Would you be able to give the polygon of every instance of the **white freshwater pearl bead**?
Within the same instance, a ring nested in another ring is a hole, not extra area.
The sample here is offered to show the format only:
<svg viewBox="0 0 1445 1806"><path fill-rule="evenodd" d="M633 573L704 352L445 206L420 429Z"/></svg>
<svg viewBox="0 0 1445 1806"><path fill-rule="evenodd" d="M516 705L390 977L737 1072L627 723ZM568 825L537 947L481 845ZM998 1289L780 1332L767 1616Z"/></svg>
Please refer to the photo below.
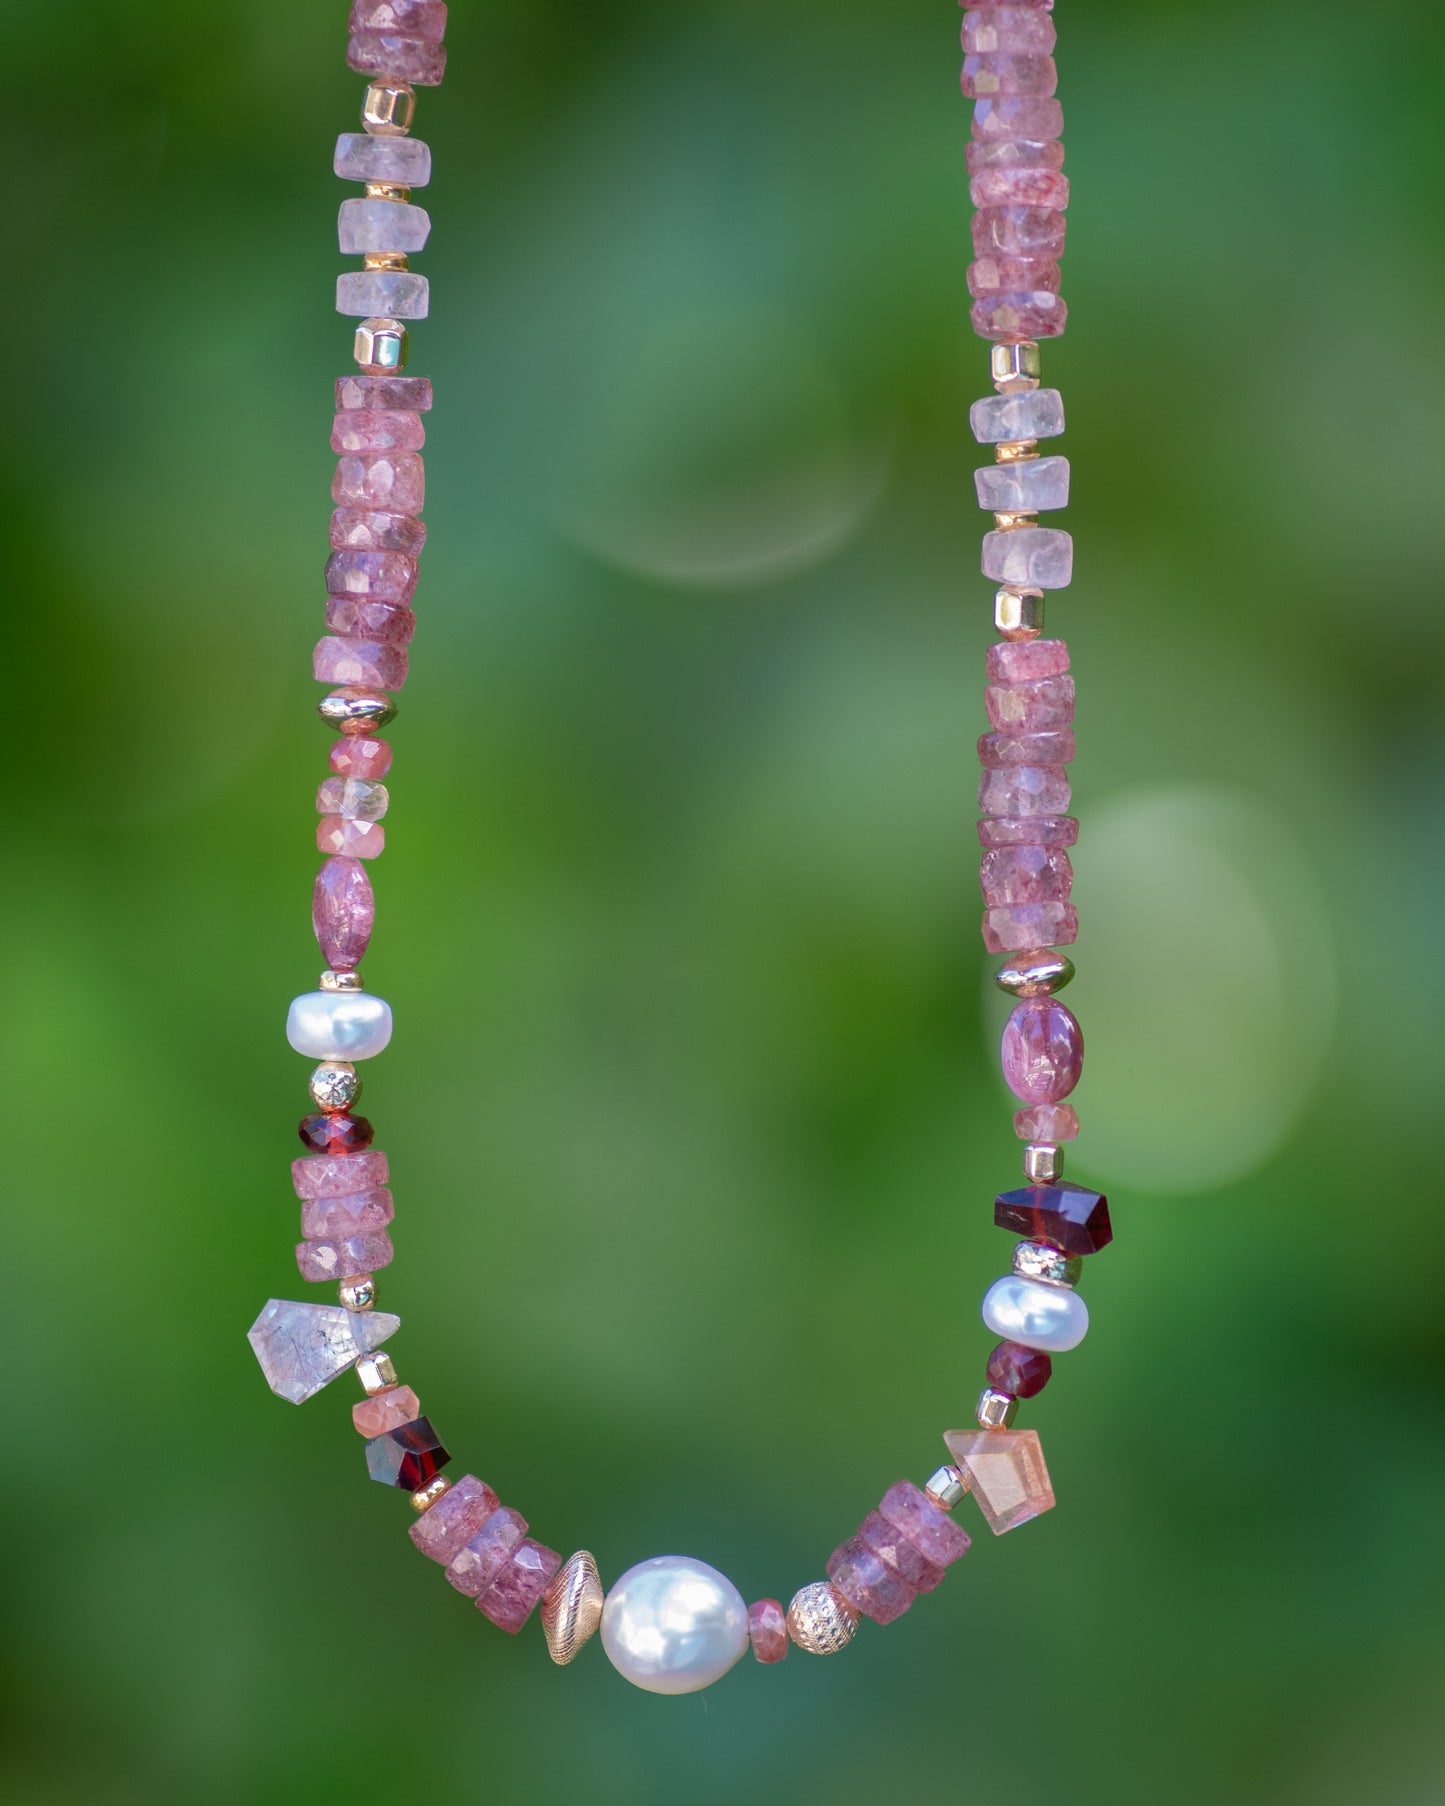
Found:
<svg viewBox="0 0 1445 1806"><path fill-rule="evenodd" d="M1072 1350L1083 1340L1088 1328L1088 1310L1078 1293L1014 1274L996 1281L985 1295L981 1311L986 1326L1000 1336L1027 1347L1051 1353Z"/></svg>
<svg viewBox="0 0 1445 1806"><path fill-rule="evenodd" d="M683 1556L662 1556L639 1563L620 1577L607 1596L601 1620L601 1640L608 1658L621 1675L645 1690L672 1695L694 1692L712 1684L734 1666L748 1646L747 1608L741 1594L724 1575L702 1561Z"/></svg>
<svg viewBox="0 0 1445 1806"><path fill-rule="evenodd" d="M382 999L368 992L315 992L297 996L290 1006L286 1027L287 1039L294 1050L314 1059L354 1061L376 1056L387 1046L393 1032L391 1007Z"/></svg>

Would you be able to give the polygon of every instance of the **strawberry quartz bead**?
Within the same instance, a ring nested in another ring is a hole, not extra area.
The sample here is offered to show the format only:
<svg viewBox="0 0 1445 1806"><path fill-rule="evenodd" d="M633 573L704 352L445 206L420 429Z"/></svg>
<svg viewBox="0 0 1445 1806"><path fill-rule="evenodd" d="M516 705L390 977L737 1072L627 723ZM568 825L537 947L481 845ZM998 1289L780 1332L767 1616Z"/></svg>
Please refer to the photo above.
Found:
<svg viewBox="0 0 1445 1806"><path fill-rule="evenodd" d="M327 685L375 688L387 692L399 691L405 683L410 663L404 646L365 641L325 637L318 641L313 654L313 671L316 681Z"/></svg>
<svg viewBox="0 0 1445 1806"><path fill-rule="evenodd" d="M981 260L995 255L1040 260L1057 260L1065 253L1066 215L1055 209L1021 206L983 208L973 215L971 226L972 239L976 257Z"/></svg>
<svg viewBox="0 0 1445 1806"><path fill-rule="evenodd" d="M336 857L327 859L318 873L313 890L312 918L315 935L328 968L339 971L353 971L364 957L374 925L375 903L371 882L363 866L354 858ZM371 745L385 747L385 741L343 740L338 743L343 746ZM386 765L390 764L390 749L386 748Z"/></svg>
<svg viewBox="0 0 1445 1806"><path fill-rule="evenodd" d="M421 512L425 497L424 461L415 451L340 457L332 486L332 498L337 506L413 515Z"/></svg>
<svg viewBox="0 0 1445 1806"><path fill-rule="evenodd" d="M970 198L974 207L1033 207L1062 210L1069 204L1069 179L1059 171L1015 167L985 170L972 178L970 184Z"/></svg>
<svg viewBox="0 0 1445 1806"><path fill-rule="evenodd" d="M360 410L394 410L419 413L430 411L433 404L433 390L429 379L419 377L354 375L338 379L335 385L334 406L337 412ZM358 134L359 149L370 155L378 154L389 146L404 151L425 150L416 140L377 139ZM338 172L357 180L395 180L407 186L424 186L424 178L418 181L418 172L410 172L394 177L373 173Z"/></svg>
<svg viewBox="0 0 1445 1806"><path fill-rule="evenodd" d="M1061 286L1061 270L1057 261L997 256L976 259L968 266L967 283L971 295L977 299L1018 292L1049 292L1057 294Z"/></svg>
<svg viewBox="0 0 1445 1806"><path fill-rule="evenodd" d="M362 1151L369 1147L374 1136L373 1126L369 1119L344 1113L315 1113L304 1118L298 1126L298 1137L310 1152L324 1154L348 1154Z"/></svg>
<svg viewBox="0 0 1445 1806"><path fill-rule="evenodd" d="M518 1544L491 1584L476 1600L477 1609L499 1628L514 1636L522 1629L562 1563L561 1555L529 1538Z"/></svg>
<svg viewBox="0 0 1445 1806"><path fill-rule="evenodd" d="M1069 855L1063 849L1038 846L1014 846L986 850L981 863L981 887L989 910L1006 905L1067 901L1074 879Z"/></svg>
<svg viewBox="0 0 1445 1806"><path fill-rule="evenodd" d="M1046 1352L1005 1340L995 1347L989 1358L986 1371L987 1382L990 1387L1016 1398L1030 1398L1041 1392L1051 1378L1052 1366L1050 1357Z"/></svg>
<svg viewBox="0 0 1445 1806"><path fill-rule="evenodd" d="M1057 66L1052 55L1019 54L999 52L969 54L965 56L961 79L962 91L966 97L977 99L1001 97L1052 97L1057 87Z"/></svg>
<svg viewBox="0 0 1445 1806"><path fill-rule="evenodd" d="M991 683L1008 685L1025 684L1061 676L1069 671L1069 656L1066 643L1061 640L1038 639L1031 641L990 644L986 652L986 674Z"/></svg>
<svg viewBox="0 0 1445 1806"><path fill-rule="evenodd" d="M445 1565L451 1562L468 1540L499 1507L498 1497L488 1485L470 1474L462 1477L410 1527L408 1533L415 1546L430 1559Z"/></svg>
<svg viewBox="0 0 1445 1806"><path fill-rule="evenodd" d="M983 914L982 933L987 952L996 953L1028 951L1044 946L1071 945L1078 937L1079 920L1077 908L1068 901L1041 902L991 907Z"/></svg>
<svg viewBox="0 0 1445 1806"><path fill-rule="evenodd" d="M389 1180L389 1168L386 1154L378 1149L361 1154L341 1157L322 1156L297 1158L291 1168L293 1187L301 1200L347 1197L386 1186Z"/></svg>
<svg viewBox="0 0 1445 1806"><path fill-rule="evenodd" d="M1061 1101L1074 1090L1081 1076L1084 1050L1081 1028L1070 1010L1054 998L1045 996L1020 1001L1011 1012L1002 1035L1001 1054L1003 1073L1010 1090L1025 1104L1053 1104Z"/></svg>
<svg viewBox="0 0 1445 1806"><path fill-rule="evenodd" d="M439 43L444 38L448 10L444 0L353 0L350 12L348 30L353 33L365 31L398 32L416 38Z"/></svg>
<svg viewBox="0 0 1445 1806"><path fill-rule="evenodd" d="M1012 95L979 98L973 110L971 133L974 141L1051 141L1061 138L1064 123L1061 103L1056 98L1037 95Z"/></svg>
<svg viewBox="0 0 1445 1806"><path fill-rule="evenodd" d="M385 830L381 823L327 814L317 823L317 850L329 855L353 859L369 859L379 856L385 848Z"/></svg>
<svg viewBox="0 0 1445 1806"><path fill-rule="evenodd" d="M325 624L331 633L340 638L361 640L379 644L408 645L414 635L416 619L414 612L406 606L351 596L329 596L326 603Z"/></svg>
<svg viewBox="0 0 1445 1806"><path fill-rule="evenodd" d="M825 1570L834 1587L860 1613L881 1624L889 1623L907 1611L916 1597L916 1591L874 1553L857 1535L842 1543L829 1557Z"/></svg>
<svg viewBox="0 0 1445 1806"><path fill-rule="evenodd" d="M1016 1112L1014 1118L1014 1132L1019 1139L1035 1143L1063 1143L1077 1138L1080 1128L1079 1119L1073 1107L1067 1104L1032 1106Z"/></svg>
<svg viewBox="0 0 1445 1806"><path fill-rule="evenodd" d="M1029 736L1063 729L1074 721L1076 697L1074 679L1067 674L1016 684L989 684L985 690L985 707L990 724L997 732Z"/></svg>
<svg viewBox="0 0 1445 1806"><path fill-rule="evenodd" d="M443 78L446 65L446 50L441 44L391 32L363 31L350 36L345 59L349 68L357 72L421 86L438 86Z"/></svg>
<svg viewBox="0 0 1445 1806"><path fill-rule="evenodd" d="M977 744L978 757L985 768L1027 765L1062 765L1071 762L1075 756L1075 737L1073 727L1061 727L1051 731L1032 733L992 733L981 736Z"/></svg>
<svg viewBox="0 0 1445 1806"><path fill-rule="evenodd" d="M425 426L419 414L392 410L363 410L343 410L335 415L331 437L331 450L341 454L368 455L419 451L425 443ZM395 210L395 203L382 202L376 204Z"/></svg>
<svg viewBox="0 0 1445 1806"><path fill-rule="evenodd" d="M1078 842L1078 819L1065 816L1042 814L1037 816L998 815L978 820L977 827L979 842L984 847L1010 846L1014 845L1071 846Z"/></svg>
<svg viewBox="0 0 1445 1806"><path fill-rule="evenodd" d="M316 1284L379 1272L394 1260L394 1250L389 1236L384 1230L339 1240L302 1241L296 1248L298 1267L303 1279Z"/></svg>
<svg viewBox="0 0 1445 1806"><path fill-rule="evenodd" d="M301 1234L306 1241L343 1241L387 1227L394 1219L395 1211L393 1195L389 1189L379 1188L351 1196L304 1200L301 1214Z"/></svg>
<svg viewBox="0 0 1445 1806"><path fill-rule="evenodd" d="M971 10L965 13L962 29L962 45L966 53L988 54L998 52L1048 54L1054 50L1057 39L1056 29L1047 8L1031 5L1012 5L1003 7Z"/></svg>
<svg viewBox="0 0 1445 1806"><path fill-rule="evenodd" d="M968 1551L971 1540L944 1509L933 1503L921 1489L906 1480L901 1480L888 1489L879 1504L878 1513L919 1555L943 1567L950 1565Z"/></svg>
<svg viewBox="0 0 1445 1806"><path fill-rule="evenodd" d="M971 177L991 170L1014 169L1061 170L1064 160L1064 146L1058 140L1024 139L1002 139L970 140L965 148L966 168Z"/></svg>
<svg viewBox="0 0 1445 1806"><path fill-rule="evenodd" d="M1062 336L1067 322L1067 307L1060 296L1042 288L985 296L976 300L970 311L970 319L975 333L986 338L1014 342Z"/></svg>
<svg viewBox="0 0 1445 1806"><path fill-rule="evenodd" d="M748 1624L749 1638L755 1659L761 1663L772 1664L784 1660L788 1651L789 1638L786 1627L786 1615L781 1602L765 1598L748 1607Z"/></svg>
<svg viewBox="0 0 1445 1806"><path fill-rule="evenodd" d="M1071 795L1066 769L1061 765L1037 767L1010 765L984 771L980 787L978 804L983 815L996 817L1061 816L1068 806Z"/></svg>
<svg viewBox="0 0 1445 1806"><path fill-rule="evenodd" d="M327 594L348 595L399 604L409 603L415 591L418 574L417 557L393 551L371 551L360 549L333 550L325 568ZM398 518L391 516L368 515L369 520Z"/></svg>
<svg viewBox="0 0 1445 1806"><path fill-rule="evenodd" d="M386 512L357 509L337 509L330 518L330 543L334 550L367 553L402 553L414 560L424 547L427 534L426 524L418 518Z"/></svg>
<svg viewBox="0 0 1445 1806"><path fill-rule="evenodd" d="M329 765L332 772L338 775L369 781L384 778L391 768L393 756L392 748L387 741L377 738L354 736L338 738L332 745L329 755ZM369 891L369 880L365 880Z"/></svg>
<svg viewBox="0 0 1445 1806"><path fill-rule="evenodd" d="M512 1508L499 1507L490 1514L451 1559L446 1570L446 1578L457 1591L468 1597L476 1598L486 1591L528 1529L527 1520Z"/></svg>

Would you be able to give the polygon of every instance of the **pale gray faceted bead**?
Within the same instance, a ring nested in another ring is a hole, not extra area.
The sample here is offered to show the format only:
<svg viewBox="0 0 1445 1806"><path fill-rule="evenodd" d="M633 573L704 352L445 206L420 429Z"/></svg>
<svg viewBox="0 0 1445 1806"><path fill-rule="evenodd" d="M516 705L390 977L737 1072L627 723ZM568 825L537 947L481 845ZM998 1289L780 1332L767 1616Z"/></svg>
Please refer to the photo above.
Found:
<svg viewBox="0 0 1445 1806"><path fill-rule="evenodd" d="M1068 532L1058 529L1029 527L987 533L983 538L982 573L997 582L1016 587L1023 586L1047 591L1067 587L1072 576L1072 538Z"/></svg>
<svg viewBox="0 0 1445 1806"><path fill-rule="evenodd" d="M427 143L410 137L381 137L363 133L343 133L337 140L334 162L334 173L343 179L361 182L379 182L412 188L426 186L431 174L431 154Z"/></svg>
<svg viewBox="0 0 1445 1806"><path fill-rule="evenodd" d="M1070 469L1068 459L1061 456L1050 456L985 467L976 471L976 486L980 507L993 512L1035 512L1064 508L1068 503Z"/></svg>
<svg viewBox="0 0 1445 1806"><path fill-rule="evenodd" d="M365 317L380 316L403 320L425 319L429 309L429 284L425 277L410 271L364 270L344 274L337 278L336 311L344 315Z"/></svg>
<svg viewBox="0 0 1445 1806"><path fill-rule="evenodd" d="M338 1307L276 1300L268 1301L247 1335L271 1390L297 1405L314 1395L348 1367L368 1356L400 1327L400 1318L391 1313L373 1312L363 1315Z"/></svg>
<svg viewBox="0 0 1445 1806"><path fill-rule="evenodd" d="M419 206L387 200L349 199L341 204L338 223L339 247L342 253L358 255L376 251L411 253L421 250L427 241L431 223L427 211Z"/></svg>
<svg viewBox="0 0 1445 1806"><path fill-rule="evenodd" d="M1064 412L1061 394L1056 389L1040 389L986 397L973 404L970 413L970 425L976 439L981 443L1013 442L1057 436L1064 431Z"/></svg>

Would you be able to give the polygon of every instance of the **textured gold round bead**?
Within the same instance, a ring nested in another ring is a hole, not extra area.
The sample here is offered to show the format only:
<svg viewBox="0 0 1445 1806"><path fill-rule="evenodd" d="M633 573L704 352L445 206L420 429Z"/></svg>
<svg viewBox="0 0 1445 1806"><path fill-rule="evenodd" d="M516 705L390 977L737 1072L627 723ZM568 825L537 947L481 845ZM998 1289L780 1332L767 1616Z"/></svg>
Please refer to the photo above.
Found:
<svg viewBox="0 0 1445 1806"><path fill-rule="evenodd" d="M347 1111L361 1095L362 1081L355 1065L348 1061L323 1061L312 1073L308 1088L311 1099L318 1109L325 1112Z"/></svg>
<svg viewBox="0 0 1445 1806"><path fill-rule="evenodd" d="M794 1644L809 1653L835 1653L848 1645L856 1634L859 1618L857 1610L827 1581L808 1584L795 1593L786 1614L787 1627Z"/></svg>
<svg viewBox="0 0 1445 1806"><path fill-rule="evenodd" d="M540 1605L540 1618L551 1658L558 1665L567 1665L597 1631L601 1621L605 1595L595 1560L590 1552L583 1550L575 1553L565 1561L546 1588Z"/></svg>

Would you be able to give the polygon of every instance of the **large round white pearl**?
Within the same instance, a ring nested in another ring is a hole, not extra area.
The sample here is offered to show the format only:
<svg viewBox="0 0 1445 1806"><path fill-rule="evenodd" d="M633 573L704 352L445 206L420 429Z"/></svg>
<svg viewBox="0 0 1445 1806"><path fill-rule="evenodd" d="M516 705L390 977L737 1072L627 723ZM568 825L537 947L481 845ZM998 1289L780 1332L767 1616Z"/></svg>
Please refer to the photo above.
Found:
<svg viewBox="0 0 1445 1806"><path fill-rule="evenodd" d="M748 1645L747 1608L741 1595L726 1577L704 1562L684 1556L663 1556L642 1562L624 1573L608 1594L601 1619L601 1639L608 1658L621 1675L643 1689L666 1695L695 1692L718 1680L740 1659Z"/></svg>
<svg viewBox="0 0 1445 1806"><path fill-rule="evenodd" d="M1016 1274L997 1280L986 1293L982 1307L983 1322L996 1334L1027 1347L1052 1353L1072 1350L1083 1340L1088 1328L1088 1309L1079 1294L1063 1287L1041 1283Z"/></svg>
<svg viewBox="0 0 1445 1806"><path fill-rule="evenodd" d="M378 1055L387 1045L393 1032L391 1007L382 999L365 991L337 992L318 991L297 997L290 1006L286 1027L287 1039L294 1050L314 1059L360 1060Z"/></svg>

